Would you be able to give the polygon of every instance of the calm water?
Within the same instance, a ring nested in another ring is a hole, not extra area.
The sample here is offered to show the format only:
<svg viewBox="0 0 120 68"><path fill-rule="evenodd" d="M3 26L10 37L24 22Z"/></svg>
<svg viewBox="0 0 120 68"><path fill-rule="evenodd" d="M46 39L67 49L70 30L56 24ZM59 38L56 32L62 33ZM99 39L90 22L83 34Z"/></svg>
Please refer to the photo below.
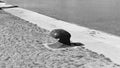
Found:
<svg viewBox="0 0 120 68"><path fill-rule="evenodd" d="M103 31L117 35L119 35L120 37L120 0L4 0L8 3L20 6L21 7L34 11L38 12L39 13L47 15L55 18L58 19L66 21L77 24L83 26L84 26L95 29Z"/></svg>

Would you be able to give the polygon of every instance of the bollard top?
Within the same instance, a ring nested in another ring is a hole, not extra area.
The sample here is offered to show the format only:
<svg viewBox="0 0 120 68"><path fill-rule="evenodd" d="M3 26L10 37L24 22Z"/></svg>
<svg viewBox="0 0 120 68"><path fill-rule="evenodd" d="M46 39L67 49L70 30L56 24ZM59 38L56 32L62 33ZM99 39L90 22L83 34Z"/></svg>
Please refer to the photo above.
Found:
<svg viewBox="0 0 120 68"><path fill-rule="evenodd" d="M55 29L50 32L50 36L56 39L60 39L65 38L66 39L70 39L71 35L69 32L63 29Z"/></svg>

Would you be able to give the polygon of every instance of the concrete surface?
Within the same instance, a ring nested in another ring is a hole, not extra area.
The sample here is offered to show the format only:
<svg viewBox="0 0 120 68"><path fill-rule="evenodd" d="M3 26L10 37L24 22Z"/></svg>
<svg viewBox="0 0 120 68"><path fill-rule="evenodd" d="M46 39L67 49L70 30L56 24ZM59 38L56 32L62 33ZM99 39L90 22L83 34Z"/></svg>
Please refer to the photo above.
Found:
<svg viewBox="0 0 120 68"><path fill-rule="evenodd" d="M4 0L5 2L13 5L17 5L21 7L22 8L27 9L32 11L37 12L44 15L50 16L50 17L65 21L70 22L68 23L73 23L78 25L87 27L98 30L102 31L116 35L120 36L120 7L119 9L120 5L120 0Z"/></svg>
<svg viewBox="0 0 120 68"><path fill-rule="evenodd" d="M60 28L64 29L68 31L72 34L72 36L71 40L74 42L81 42L86 45L85 46L85 47L100 54L102 53L103 54L107 57L108 57L114 62L120 64L120 45L119 47L120 43L120 38L116 36L104 33L100 31L98 31L84 27L75 25L76 24L70 24L70 23L59 20L57 20L53 18L40 14L35 12L20 8L11 8L9 9L4 9L4 11L5 11L12 14L13 15L18 16L16 17L20 17L20 18L33 23L38 25L39 26L43 28L51 31L53 29Z"/></svg>

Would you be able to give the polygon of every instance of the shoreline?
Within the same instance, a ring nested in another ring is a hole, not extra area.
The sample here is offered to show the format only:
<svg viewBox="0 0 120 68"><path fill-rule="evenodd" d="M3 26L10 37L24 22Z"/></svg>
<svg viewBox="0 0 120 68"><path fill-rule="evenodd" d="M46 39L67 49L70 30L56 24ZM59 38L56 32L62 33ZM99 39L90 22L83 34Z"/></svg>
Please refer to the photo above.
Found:
<svg viewBox="0 0 120 68"><path fill-rule="evenodd" d="M90 1L86 0L83 1L79 0L72 0L62 1L60 0L56 1L52 0L50 1L46 0L42 1L44 0L37 0L31 1L27 0L23 1L14 0L10 1L9 0L5 0L5 2L13 5L17 5L21 7L22 8L29 10L45 15L49 16L53 18L57 18L55 19L61 20L78 25L91 28L92 29L94 29L109 33L120 36L120 28L119 30L120 24L119 25L120 17L120 11L119 13L120 8L119 7L120 5L114 4L116 3L120 3L120 1L112 0L94 0Z"/></svg>

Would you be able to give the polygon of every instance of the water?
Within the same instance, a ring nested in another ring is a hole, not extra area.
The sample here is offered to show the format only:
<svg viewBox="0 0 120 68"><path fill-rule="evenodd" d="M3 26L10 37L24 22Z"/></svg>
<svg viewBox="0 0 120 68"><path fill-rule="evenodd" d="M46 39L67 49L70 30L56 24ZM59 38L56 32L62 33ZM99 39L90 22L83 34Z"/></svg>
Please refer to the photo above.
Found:
<svg viewBox="0 0 120 68"><path fill-rule="evenodd" d="M55 18L58 19L73 23L83 26L88 27L90 28L99 30L113 34L118 35L120 36L120 7L119 9L120 5L120 0L4 0L8 3L22 7L36 12L50 16Z"/></svg>

